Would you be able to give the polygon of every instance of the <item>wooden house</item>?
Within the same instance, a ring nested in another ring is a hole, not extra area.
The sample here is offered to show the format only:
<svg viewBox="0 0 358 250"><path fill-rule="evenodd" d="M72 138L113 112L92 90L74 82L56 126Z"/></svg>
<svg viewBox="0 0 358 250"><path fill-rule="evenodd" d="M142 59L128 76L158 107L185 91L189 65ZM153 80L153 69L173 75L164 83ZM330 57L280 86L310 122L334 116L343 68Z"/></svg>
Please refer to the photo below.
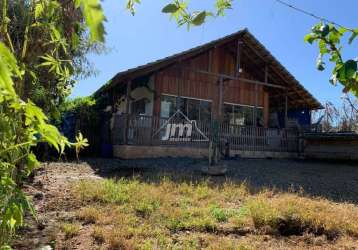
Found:
<svg viewBox="0 0 358 250"><path fill-rule="evenodd" d="M233 150L256 152L295 152L299 151L298 138L299 128L310 125L310 112L321 107L320 103L288 72L250 32L246 29L194 48L117 74L95 93L95 97L105 103L109 114L104 126L109 127L108 137L101 142L114 145L115 156L126 157L135 157L137 152L143 150L143 145L152 151L144 157L169 155L179 151L171 148L183 146L183 156L190 155L194 147L199 150L198 156L214 136L218 137L218 143L228 145ZM172 125L175 117L176 124L195 122L195 133L190 130L190 138L179 131L171 135L176 140L162 141L168 119Z"/></svg>

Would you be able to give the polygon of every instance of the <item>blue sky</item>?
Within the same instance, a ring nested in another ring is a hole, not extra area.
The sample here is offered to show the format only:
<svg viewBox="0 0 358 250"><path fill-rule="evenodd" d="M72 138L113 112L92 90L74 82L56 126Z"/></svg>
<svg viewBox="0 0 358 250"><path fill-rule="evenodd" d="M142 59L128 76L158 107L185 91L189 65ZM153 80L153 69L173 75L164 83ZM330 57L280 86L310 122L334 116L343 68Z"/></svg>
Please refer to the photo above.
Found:
<svg viewBox="0 0 358 250"><path fill-rule="evenodd" d="M232 33L244 28L248 29L301 83L307 89L321 102L328 101L339 103L342 93L340 87L335 87L329 84L330 68L323 72L316 71L315 64L318 52L317 45L313 46L303 42L303 38L318 21L279 4L273 0L235 0L234 8L228 11L226 16L208 20L203 26L193 28L188 31L185 26L178 28L175 22L169 20L168 16L161 13L162 7L167 4L170 0L142 0L142 4L137 7L137 12L134 17L124 9L125 1L111 0L104 0L102 4L108 21L106 25L106 45L109 49L108 53L100 55L89 55L89 58L99 72L96 76L80 81L73 90L72 97L90 95L118 72L188 49ZM358 27L358 0L314 0L285 0L289 3L349 27ZM195 9L211 9L215 0L191 0L190 5ZM354 58L358 56L358 39L354 46L346 46L344 58Z"/></svg>

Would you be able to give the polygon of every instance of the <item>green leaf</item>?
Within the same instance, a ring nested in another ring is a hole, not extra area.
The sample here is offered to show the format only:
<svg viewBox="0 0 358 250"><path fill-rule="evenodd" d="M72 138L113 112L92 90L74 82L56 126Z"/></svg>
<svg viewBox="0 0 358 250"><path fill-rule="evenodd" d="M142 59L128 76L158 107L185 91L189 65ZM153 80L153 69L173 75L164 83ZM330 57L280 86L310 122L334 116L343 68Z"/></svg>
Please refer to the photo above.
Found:
<svg viewBox="0 0 358 250"><path fill-rule="evenodd" d="M76 0L76 6L82 6L83 13L85 20L86 24L89 28L91 41L95 41L104 42L104 37L105 33L104 24L103 24L106 20L103 11L99 2L99 0Z"/></svg>
<svg viewBox="0 0 358 250"><path fill-rule="evenodd" d="M44 7L42 3L43 2L38 2L35 7L35 19L38 19L41 15L42 17L42 15L44 11Z"/></svg>
<svg viewBox="0 0 358 250"><path fill-rule="evenodd" d="M353 60L350 60L346 61L344 65L345 69L345 75L347 79L348 79L352 78L355 74L357 70L357 62Z"/></svg>
<svg viewBox="0 0 358 250"><path fill-rule="evenodd" d="M348 29L344 27L339 27L338 32L342 34L342 35L348 31Z"/></svg>
<svg viewBox="0 0 358 250"><path fill-rule="evenodd" d="M325 37L330 31L330 26L326 24L322 24L324 25L321 25L320 30L322 36Z"/></svg>
<svg viewBox="0 0 358 250"><path fill-rule="evenodd" d="M162 9L163 14L164 13L173 13L179 10L179 6L178 6L175 4L172 3L167 5Z"/></svg>
<svg viewBox="0 0 358 250"><path fill-rule="evenodd" d="M323 71L325 68L325 64L322 59L322 54L320 54L317 59L317 61L316 66L318 70Z"/></svg>
<svg viewBox="0 0 358 250"><path fill-rule="evenodd" d="M324 54L328 53L328 51L326 43L324 40L320 40L318 43L319 48L320 52L320 54L324 55Z"/></svg>
<svg viewBox="0 0 358 250"><path fill-rule="evenodd" d="M335 44L340 42L340 39L342 35L343 34L339 33L335 28L330 32L329 33L328 38L329 42L333 43Z"/></svg>
<svg viewBox="0 0 358 250"><path fill-rule="evenodd" d="M343 64L339 64L334 70L334 72L337 72L337 79L343 84L348 80L352 79L354 77L357 70L357 62L353 60L348 60Z"/></svg>
<svg viewBox="0 0 358 250"><path fill-rule="evenodd" d="M311 44L317 39L317 35L313 33L311 33L307 34L304 38L304 41L309 43Z"/></svg>
<svg viewBox="0 0 358 250"><path fill-rule="evenodd" d="M13 88L13 83L11 71L9 68L9 65L16 68L16 60L15 60L10 51L6 48L4 44L0 42L0 91L4 90L8 92L12 97L16 97L14 86Z"/></svg>
<svg viewBox="0 0 358 250"><path fill-rule="evenodd" d="M348 41L349 44L351 44L358 35L358 29L357 29L353 31L351 36L350 37Z"/></svg>
<svg viewBox="0 0 358 250"><path fill-rule="evenodd" d="M126 8L130 11L133 16L135 13L135 7L134 9L135 4L140 4L140 0L127 0Z"/></svg>
<svg viewBox="0 0 358 250"><path fill-rule="evenodd" d="M201 11L203 12L198 13L194 18L192 21L192 25L193 24L197 26L200 26L201 25L205 22L206 16L206 11Z"/></svg>
<svg viewBox="0 0 358 250"><path fill-rule="evenodd" d="M17 77L21 77L21 73L17 64L17 61L15 57L5 45L0 41L0 57L2 57L4 61L8 66L9 70L14 73Z"/></svg>

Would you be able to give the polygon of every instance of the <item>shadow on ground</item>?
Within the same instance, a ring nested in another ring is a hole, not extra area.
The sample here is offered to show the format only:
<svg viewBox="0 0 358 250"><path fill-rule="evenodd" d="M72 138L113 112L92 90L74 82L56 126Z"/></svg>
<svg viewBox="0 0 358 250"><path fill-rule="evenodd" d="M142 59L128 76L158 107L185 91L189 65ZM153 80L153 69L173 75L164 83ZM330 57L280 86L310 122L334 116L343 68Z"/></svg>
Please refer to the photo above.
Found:
<svg viewBox="0 0 358 250"><path fill-rule="evenodd" d="M210 185L220 185L227 181L234 183L241 183L245 180L255 191L265 188L275 188L283 191L303 189L305 194L312 196L320 196L338 202L347 202L358 203L358 165L346 163L334 163L315 161L291 160L261 159L238 159L225 161L228 168L227 174L223 176L209 177L201 173L201 167L206 165L208 162L189 158L169 158L130 160L108 159L100 159L90 158L85 160L96 172L100 176L108 178L137 178L142 181L149 182L158 182L164 177L176 182L195 182L209 180Z"/></svg>

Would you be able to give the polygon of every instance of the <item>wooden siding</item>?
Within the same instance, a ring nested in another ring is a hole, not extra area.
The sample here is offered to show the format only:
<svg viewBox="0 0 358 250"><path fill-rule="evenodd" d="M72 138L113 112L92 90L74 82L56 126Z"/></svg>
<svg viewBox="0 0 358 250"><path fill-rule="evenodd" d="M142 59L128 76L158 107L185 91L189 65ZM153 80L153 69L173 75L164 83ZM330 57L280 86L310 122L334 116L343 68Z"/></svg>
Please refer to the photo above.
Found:
<svg viewBox="0 0 358 250"><path fill-rule="evenodd" d="M236 73L235 69L236 65L235 58L223 48L218 47L202 54L194 58L180 62L155 74L155 88L158 94L155 102L154 115L160 114L160 95L165 94L202 99L212 100L212 107L213 117L218 117L219 111L219 80L217 77L197 72L202 70L234 76ZM223 102L255 106L256 93L254 84L241 82L238 80L225 80L223 90ZM259 85L257 89L257 106L264 107L264 119L266 126L268 121L268 94L262 85ZM245 78L254 80L256 79L246 72L243 72L239 74Z"/></svg>

